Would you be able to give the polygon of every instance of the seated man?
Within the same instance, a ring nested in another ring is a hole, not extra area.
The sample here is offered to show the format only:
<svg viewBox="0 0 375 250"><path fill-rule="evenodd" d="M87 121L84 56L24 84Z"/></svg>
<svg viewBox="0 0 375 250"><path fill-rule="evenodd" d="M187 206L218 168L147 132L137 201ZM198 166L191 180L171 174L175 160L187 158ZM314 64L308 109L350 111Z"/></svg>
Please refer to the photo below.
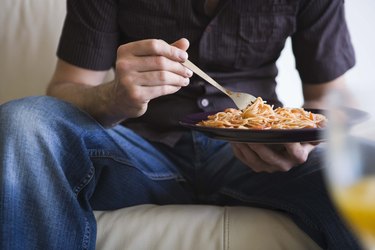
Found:
<svg viewBox="0 0 375 250"><path fill-rule="evenodd" d="M345 91L343 74L354 65L354 54L345 22L343 0L265 1L229 0L183 1L161 0L116 1L90 0L84 1L68 0L68 10L57 54L59 59L47 92L48 96L25 98L0 106L1 210L2 225L0 249L95 249L96 225L93 210L108 210L143 204L204 204L254 206L283 211L323 249L360 249L356 241L340 220L328 196L321 173L321 152L315 145L308 143L288 143L277 145L234 143L211 139L204 134L181 127L177 122L189 113L220 110L234 106L230 99L197 77L180 63L189 58L226 87L236 91L248 92L276 106L282 106L275 93L277 69L275 63L288 37L292 38L296 62L303 84L305 107L322 108L324 94L329 90ZM103 83L107 71L113 66L115 70L115 80Z"/></svg>

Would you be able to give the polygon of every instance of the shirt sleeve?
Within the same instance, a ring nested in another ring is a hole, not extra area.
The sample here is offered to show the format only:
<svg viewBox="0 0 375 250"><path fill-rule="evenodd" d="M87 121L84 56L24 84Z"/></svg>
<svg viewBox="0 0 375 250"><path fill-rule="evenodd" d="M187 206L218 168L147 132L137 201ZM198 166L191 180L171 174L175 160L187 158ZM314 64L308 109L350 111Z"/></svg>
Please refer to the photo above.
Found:
<svg viewBox="0 0 375 250"><path fill-rule="evenodd" d="M313 0L305 2L300 6L300 10L297 19L297 27L296 31L292 36L292 46L296 61L296 67L300 75L302 82L311 84L322 83L332 80L340 76L355 65L355 55L345 18L344 0Z"/></svg>
<svg viewBox="0 0 375 250"><path fill-rule="evenodd" d="M67 13L64 24L57 51L57 56L61 59L79 67L95 70L107 70L113 66L116 57L116 53L119 41L117 18L117 0L67 0Z"/></svg>

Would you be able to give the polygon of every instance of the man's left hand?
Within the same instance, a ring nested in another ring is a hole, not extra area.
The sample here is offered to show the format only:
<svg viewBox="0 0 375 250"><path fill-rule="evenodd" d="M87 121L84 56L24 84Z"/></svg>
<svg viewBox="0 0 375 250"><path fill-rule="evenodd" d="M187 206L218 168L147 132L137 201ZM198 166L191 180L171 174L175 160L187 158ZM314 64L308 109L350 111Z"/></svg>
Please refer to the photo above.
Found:
<svg viewBox="0 0 375 250"><path fill-rule="evenodd" d="M266 172L270 173L280 171L284 172L288 171L294 167L299 165L303 163L307 160L309 153L317 146L309 143L306 143L267 144L235 143L231 143L235 156L255 172Z"/></svg>

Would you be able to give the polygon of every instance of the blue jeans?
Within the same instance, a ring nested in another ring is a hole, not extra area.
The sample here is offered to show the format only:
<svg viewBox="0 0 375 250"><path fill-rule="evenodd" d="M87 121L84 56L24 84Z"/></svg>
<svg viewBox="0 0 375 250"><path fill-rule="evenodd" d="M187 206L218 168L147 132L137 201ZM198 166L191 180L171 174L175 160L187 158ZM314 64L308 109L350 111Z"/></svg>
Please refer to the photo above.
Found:
<svg viewBox="0 0 375 250"><path fill-rule="evenodd" d="M96 235L96 222L92 210L109 210L148 203L159 204L206 204L256 206L283 211L289 216L324 249L359 249L355 240L338 217L328 197L321 171L321 159L319 149L313 152L306 163L289 171L271 174L253 172L234 157L230 145L222 141L214 140L194 131L187 131L175 147L147 141L122 125L109 129L105 129L87 114L69 104L51 97L31 97L14 101L0 106L0 196L1 200L0 209L1 228L0 235L0 249L95 249Z"/></svg>

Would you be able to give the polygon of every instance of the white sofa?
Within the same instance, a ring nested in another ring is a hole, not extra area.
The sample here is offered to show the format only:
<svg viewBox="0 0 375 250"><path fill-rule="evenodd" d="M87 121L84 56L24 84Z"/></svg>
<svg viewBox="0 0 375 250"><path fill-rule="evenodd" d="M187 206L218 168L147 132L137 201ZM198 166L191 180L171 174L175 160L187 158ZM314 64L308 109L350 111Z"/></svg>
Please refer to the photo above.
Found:
<svg viewBox="0 0 375 250"><path fill-rule="evenodd" d="M107 212L95 211L98 225L97 249L156 250L223 250L240 250L245 249L274 250L283 249L288 250L319 249L319 247L286 216L278 212L254 208L187 205L171 205L165 206L145 205ZM53 70L56 59L55 54L57 43L65 12L65 0L1 0L0 5L0 104L13 99L31 95L43 94Z"/></svg>

